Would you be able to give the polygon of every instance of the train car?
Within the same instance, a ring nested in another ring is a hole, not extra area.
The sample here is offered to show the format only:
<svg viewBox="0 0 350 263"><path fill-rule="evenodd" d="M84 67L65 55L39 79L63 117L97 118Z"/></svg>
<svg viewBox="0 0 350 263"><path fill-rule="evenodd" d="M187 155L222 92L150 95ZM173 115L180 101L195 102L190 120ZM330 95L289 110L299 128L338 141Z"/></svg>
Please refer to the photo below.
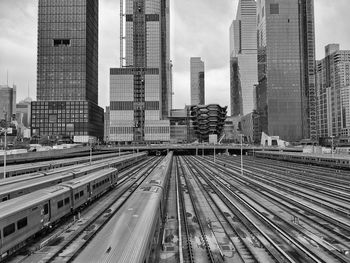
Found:
<svg viewBox="0 0 350 263"><path fill-rule="evenodd" d="M65 187L57 186L48 189L44 189L0 204L0 253L0 260L11 254L24 245L26 240L39 232L53 222L70 210L70 206L65 205L66 200L70 198L69 190ZM61 205L63 201L63 207Z"/></svg>
<svg viewBox="0 0 350 263"><path fill-rule="evenodd" d="M77 157L69 158L58 160L46 161L30 163L20 164L11 165L7 167L6 177L13 177L17 176L36 172L45 171L52 169L60 168L62 167L86 163L90 161L90 156L85 156L81 157ZM97 161L102 160L108 158L113 158L126 155L133 156L128 152L118 154L114 153L97 155L91 157L92 161ZM0 172L0 178L4 177L3 169Z"/></svg>
<svg viewBox="0 0 350 263"><path fill-rule="evenodd" d="M55 224L78 209L83 205L99 196L117 182L117 170L113 168L108 168L92 174L82 180L80 178L72 180L70 184L63 184L39 190L8 201L0 204L0 260L11 254L24 245L28 239L43 230ZM92 185L96 185L94 190ZM80 198L75 198L78 194Z"/></svg>
<svg viewBox="0 0 350 263"><path fill-rule="evenodd" d="M96 171L109 167L113 167L118 169L122 169L136 163L146 157L148 153L139 153L141 154L131 155L107 159L106 161L102 161L98 164L92 165L81 164L76 167L71 167L67 169L60 168L59 171L63 171L63 172L51 171L44 173L37 174L31 178L27 176L26 177L27 180L18 180L18 182L10 184L0 185L0 203L32 192L43 188L59 184L66 181L83 176Z"/></svg>
<svg viewBox="0 0 350 263"><path fill-rule="evenodd" d="M97 172L93 173L81 178L62 183L61 185L66 187L70 189L71 193L71 200L73 200L72 205L72 210L78 209L78 208L91 201L92 201L112 187L117 183L118 175L118 170L114 168L108 168Z"/></svg>
<svg viewBox="0 0 350 263"><path fill-rule="evenodd" d="M340 169L345 169L350 170L350 158L346 156L339 156L333 157L325 155L317 155L303 154L299 154L283 152L275 152L261 151L259 152L255 152L255 156L261 158L266 158L270 159L287 161L292 162L307 164L311 164L315 165L328 167Z"/></svg>
<svg viewBox="0 0 350 263"><path fill-rule="evenodd" d="M140 262L145 263L149 262L150 254L153 248L159 244L160 232L158 231L163 220L166 194L166 190L168 185L172 162L172 153L169 153L137 189L130 198L124 205L111 219L107 224L94 238L76 259L76 262L113 262L126 263Z"/></svg>

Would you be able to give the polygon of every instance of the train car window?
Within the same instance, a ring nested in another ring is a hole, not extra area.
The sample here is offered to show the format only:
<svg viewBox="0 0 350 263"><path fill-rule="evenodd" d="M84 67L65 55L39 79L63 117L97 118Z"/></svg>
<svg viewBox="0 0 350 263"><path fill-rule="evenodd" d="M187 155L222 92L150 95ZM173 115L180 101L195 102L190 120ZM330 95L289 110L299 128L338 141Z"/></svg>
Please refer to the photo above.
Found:
<svg viewBox="0 0 350 263"><path fill-rule="evenodd" d="M23 228L27 226L28 222L27 221L27 217L26 217L24 218L23 218L18 221L17 222L17 228L18 230Z"/></svg>
<svg viewBox="0 0 350 263"><path fill-rule="evenodd" d="M13 223L9 225L5 227L4 227L3 231L4 237L6 237L15 232L15 224Z"/></svg>
<svg viewBox="0 0 350 263"><path fill-rule="evenodd" d="M50 205L46 204L44 206L44 215L47 215L49 212L49 206Z"/></svg>
<svg viewBox="0 0 350 263"><path fill-rule="evenodd" d="M66 197L64 201L65 205L69 204L70 200L69 196L67 199Z"/></svg>
<svg viewBox="0 0 350 263"><path fill-rule="evenodd" d="M84 194L84 191L80 191L80 196L81 198Z"/></svg>
<svg viewBox="0 0 350 263"><path fill-rule="evenodd" d="M75 196L75 200L79 198L79 193L76 193Z"/></svg>
<svg viewBox="0 0 350 263"><path fill-rule="evenodd" d="M8 197L6 196L2 198L2 202L9 200L8 199Z"/></svg>
<svg viewBox="0 0 350 263"><path fill-rule="evenodd" d="M63 200L59 200L61 201L58 201L57 206L58 209L62 207L63 207Z"/></svg>

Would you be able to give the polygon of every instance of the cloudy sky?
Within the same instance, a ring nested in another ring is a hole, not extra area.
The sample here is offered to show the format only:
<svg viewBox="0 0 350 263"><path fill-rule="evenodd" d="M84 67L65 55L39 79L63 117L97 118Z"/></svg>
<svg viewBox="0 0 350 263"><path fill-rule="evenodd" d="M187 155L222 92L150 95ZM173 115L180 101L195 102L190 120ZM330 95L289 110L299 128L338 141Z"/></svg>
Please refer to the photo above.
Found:
<svg viewBox="0 0 350 263"><path fill-rule="evenodd" d="M238 0L171 0L171 56L174 66L174 104L175 108L181 108L190 102L190 83L189 60L191 56L201 56L205 63L206 75L206 103L218 103L222 105L229 105L229 44L228 29L236 13ZM37 32L37 0L0 0L0 84L6 84L8 71L10 85L17 84L17 101L27 97L29 87L31 97L35 99L36 95L36 66ZM99 51L99 104L103 107L109 104L109 67L119 67L119 0L100 0ZM342 49L350 49L350 18L349 14L350 0L315 0L316 49L316 58L321 59L324 55L324 46L329 43L340 43Z"/></svg>

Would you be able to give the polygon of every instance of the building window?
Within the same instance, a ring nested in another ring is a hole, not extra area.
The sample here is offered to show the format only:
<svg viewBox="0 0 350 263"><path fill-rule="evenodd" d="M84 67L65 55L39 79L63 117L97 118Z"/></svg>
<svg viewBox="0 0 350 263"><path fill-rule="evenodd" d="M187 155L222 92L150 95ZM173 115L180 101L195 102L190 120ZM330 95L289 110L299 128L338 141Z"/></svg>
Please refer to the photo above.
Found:
<svg viewBox="0 0 350 263"><path fill-rule="evenodd" d="M279 14L279 4L277 3L271 3L270 6L270 14Z"/></svg>
<svg viewBox="0 0 350 263"><path fill-rule="evenodd" d="M53 45L56 46L70 46L70 39L54 39L53 41Z"/></svg>

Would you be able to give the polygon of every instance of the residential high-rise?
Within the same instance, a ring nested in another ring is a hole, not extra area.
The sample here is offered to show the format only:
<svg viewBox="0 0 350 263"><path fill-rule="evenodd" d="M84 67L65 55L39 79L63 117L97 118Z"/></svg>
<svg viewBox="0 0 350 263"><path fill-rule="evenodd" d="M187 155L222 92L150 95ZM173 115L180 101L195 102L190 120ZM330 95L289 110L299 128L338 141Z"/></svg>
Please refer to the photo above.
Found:
<svg viewBox="0 0 350 263"><path fill-rule="evenodd" d="M6 121L10 121L13 116L13 114L16 114L16 87L14 84L12 88L7 85L0 85L0 120L5 119L6 117Z"/></svg>
<svg viewBox="0 0 350 263"><path fill-rule="evenodd" d="M256 13L256 4L255 0L240 0L238 5L236 18L232 23L230 29L230 75L231 83L230 88L231 116L245 115L251 113L256 108L255 101L254 89L258 82L257 55L257 36Z"/></svg>
<svg viewBox="0 0 350 263"><path fill-rule="evenodd" d="M317 120L318 134L319 138L326 138L332 136L350 136L349 102L350 72L350 50L340 50L339 44L330 44L325 47L325 58L317 62L317 110L318 122Z"/></svg>
<svg viewBox="0 0 350 263"><path fill-rule="evenodd" d="M103 139L103 109L98 106L98 1L92 0L67 0L63 1L49 0L39 0L37 74L37 101L32 103L32 134L42 136L52 135L57 136L68 136L78 141L85 141L96 138Z"/></svg>
<svg viewBox="0 0 350 263"><path fill-rule="evenodd" d="M121 43L121 68L111 68L110 73L110 141L127 142L135 141L139 143L157 141L170 141L170 129L168 117L169 116L171 88L170 81L170 58L169 32L170 28L169 23L169 0L121 0L121 35L120 39Z"/></svg>
<svg viewBox="0 0 350 263"><path fill-rule="evenodd" d="M205 70L204 63L201 59L200 57L191 57L190 59L190 63L191 85L191 105L204 105L205 103Z"/></svg>
<svg viewBox="0 0 350 263"><path fill-rule="evenodd" d="M316 119L315 74L315 65L314 10L314 0L257 0L258 48L258 75L259 85L257 88L257 97L264 97L266 101L257 103L263 107L258 108L259 114L266 119L267 125L263 131L272 136L276 135L287 141L298 141L305 138L310 138L315 140L317 138Z"/></svg>

